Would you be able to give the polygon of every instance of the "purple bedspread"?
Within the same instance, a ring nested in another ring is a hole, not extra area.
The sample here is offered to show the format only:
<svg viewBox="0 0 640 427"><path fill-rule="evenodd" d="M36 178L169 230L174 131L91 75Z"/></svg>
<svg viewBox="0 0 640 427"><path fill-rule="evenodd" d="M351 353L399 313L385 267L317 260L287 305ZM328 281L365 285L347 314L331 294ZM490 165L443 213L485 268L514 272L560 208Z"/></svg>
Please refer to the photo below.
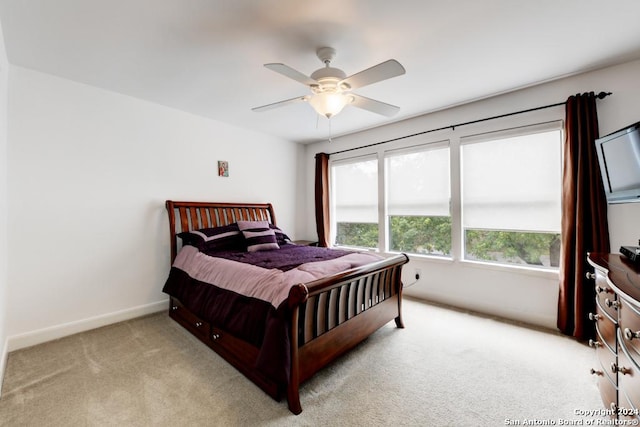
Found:
<svg viewBox="0 0 640 427"><path fill-rule="evenodd" d="M274 268L283 271L287 271L297 267L302 264L312 262L324 261L338 258L353 253L353 251L341 250L291 244L281 245L280 250L275 250L252 252L226 251L220 251L204 252L208 255L212 256L249 264L268 269Z"/></svg>
<svg viewBox="0 0 640 427"><path fill-rule="evenodd" d="M179 252L162 291L177 299L194 314L221 329L256 346L259 350L257 368L266 375L279 382L286 383L289 377L290 366L289 329L288 325L289 311L286 300L290 287L296 283L307 283L321 277L381 259L375 254L287 244L276 250L257 252L218 252L206 254L198 251L194 246L187 246Z"/></svg>

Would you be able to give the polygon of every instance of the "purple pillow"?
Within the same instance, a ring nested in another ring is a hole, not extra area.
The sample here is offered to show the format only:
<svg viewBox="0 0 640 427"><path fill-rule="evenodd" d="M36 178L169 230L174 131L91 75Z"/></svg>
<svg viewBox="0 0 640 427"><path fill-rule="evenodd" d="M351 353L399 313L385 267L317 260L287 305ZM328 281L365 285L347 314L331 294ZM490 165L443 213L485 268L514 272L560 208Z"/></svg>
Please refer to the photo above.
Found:
<svg viewBox="0 0 640 427"><path fill-rule="evenodd" d="M278 249L280 248L277 242L275 231L271 229L267 221L238 221L237 224L241 232L244 237L248 252L254 252L268 250Z"/></svg>
<svg viewBox="0 0 640 427"><path fill-rule="evenodd" d="M179 233L178 235L182 240L184 245L191 245L197 247L200 251L221 250L244 250L244 239L236 223L229 225L202 229Z"/></svg>
<svg viewBox="0 0 640 427"><path fill-rule="evenodd" d="M281 229L276 226L272 224L269 224L269 227L274 231L276 238L277 243L281 246L291 242L291 240L288 235L285 234Z"/></svg>

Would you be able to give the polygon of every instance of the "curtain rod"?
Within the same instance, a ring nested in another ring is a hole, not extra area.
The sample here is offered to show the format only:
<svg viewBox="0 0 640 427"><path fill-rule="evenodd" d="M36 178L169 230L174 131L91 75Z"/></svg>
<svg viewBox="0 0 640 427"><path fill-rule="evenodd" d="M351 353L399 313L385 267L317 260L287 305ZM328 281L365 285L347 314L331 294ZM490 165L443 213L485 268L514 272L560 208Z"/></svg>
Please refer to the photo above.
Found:
<svg viewBox="0 0 640 427"><path fill-rule="evenodd" d="M339 154L380 145L408 138L447 129L455 130L455 128L463 126L496 119L539 110L565 105L567 101L518 111L495 116L475 120L432 129L383 141L370 144L354 148L347 149L331 153L329 155ZM599 92L596 96L597 99L603 99L613 93L611 92Z"/></svg>

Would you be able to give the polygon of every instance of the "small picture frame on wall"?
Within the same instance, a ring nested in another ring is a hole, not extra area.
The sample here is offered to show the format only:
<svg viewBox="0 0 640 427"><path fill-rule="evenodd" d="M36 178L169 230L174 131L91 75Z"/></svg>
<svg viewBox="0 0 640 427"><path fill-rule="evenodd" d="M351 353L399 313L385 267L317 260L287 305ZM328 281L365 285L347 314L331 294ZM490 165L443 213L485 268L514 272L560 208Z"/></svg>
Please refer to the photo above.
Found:
<svg viewBox="0 0 640 427"><path fill-rule="evenodd" d="M229 166L228 161L218 161L218 176L224 177L228 177L229 175Z"/></svg>

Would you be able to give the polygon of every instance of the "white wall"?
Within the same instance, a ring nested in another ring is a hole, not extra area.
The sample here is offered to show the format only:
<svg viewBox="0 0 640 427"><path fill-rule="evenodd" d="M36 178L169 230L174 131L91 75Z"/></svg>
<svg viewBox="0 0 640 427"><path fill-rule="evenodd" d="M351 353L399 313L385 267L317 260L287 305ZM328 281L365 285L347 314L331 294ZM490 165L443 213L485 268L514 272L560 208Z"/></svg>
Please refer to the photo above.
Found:
<svg viewBox="0 0 640 427"><path fill-rule="evenodd" d="M569 95L590 91L612 91L613 95L598 102L600 134L604 135L640 120L640 87L637 83L637 77L640 73L640 60L629 63L555 81L411 119L374 129L333 139L333 143L323 142L306 146L307 211L308 225L304 238L316 239L313 212L313 159L316 152L334 152L450 125L565 101ZM413 274L418 267L423 272L420 281L405 291L409 295L550 328L556 328L558 285L557 274L530 272L483 266L458 260L447 261L413 257L405 268L404 283L413 282ZM609 206L609 216L612 251L616 252L620 245L635 245L640 237L640 203ZM537 114L564 119L564 108L557 107ZM449 136L472 131L461 127ZM415 96L429 96L421 94L418 89ZM504 123L519 119L503 119ZM433 134L436 141L439 134Z"/></svg>
<svg viewBox="0 0 640 427"><path fill-rule="evenodd" d="M0 137L0 170L8 169L7 186L0 176L0 228L8 225L8 238L0 242L0 347L8 336L10 350L164 308L166 296L160 291L170 264L166 213L162 202L167 199L184 199L274 202L279 224L295 238L316 238L313 211L313 157L316 152L341 150L433 128L565 100L571 94L592 90L613 91L614 95L598 103L602 136L640 119L640 89L634 80L640 71L640 60L626 64L569 78L352 135L304 147L125 96L18 67L1 67L3 82L10 71L8 117L5 121L0 108L0 124L9 123L8 138ZM410 276L416 267L422 269L422 280L405 292L410 295L554 328L556 316L557 279L548 275L524 274L463 263L421 259L413 259L405 270ZM609 210L613 250L623 244L635 244L640 235L640 204L611 206ZM229 160L231 177L217 178L216 160Z"/></svg>
<svg viewBox="0 0 640 427"><path fill-rule="evenodd" d="M9 88L8 182L9 226L8 284L7 333L11 350L93 327L165 308L166 295L160 292L169 269L169 236L167 215L164 206L165 199L224 201L273 202L278 223L285 230L297 230L293 196L296 191L296 169L287 166L296 163L301 153L298 145L118 94L22 68L12 66ZM230 178L217 177L217 160L230 161Z"/></svg>
<svg viewBox="0 0 640 427"><path fill-rule="evenodd" d="M6 55L2 29L0 25L0 394L2 389L2 382L8 349L7 346L7 309L8 305L6 296L7 292L7 214L8 210L7 203L7 102L8 80L9 67Z"/></svg>

